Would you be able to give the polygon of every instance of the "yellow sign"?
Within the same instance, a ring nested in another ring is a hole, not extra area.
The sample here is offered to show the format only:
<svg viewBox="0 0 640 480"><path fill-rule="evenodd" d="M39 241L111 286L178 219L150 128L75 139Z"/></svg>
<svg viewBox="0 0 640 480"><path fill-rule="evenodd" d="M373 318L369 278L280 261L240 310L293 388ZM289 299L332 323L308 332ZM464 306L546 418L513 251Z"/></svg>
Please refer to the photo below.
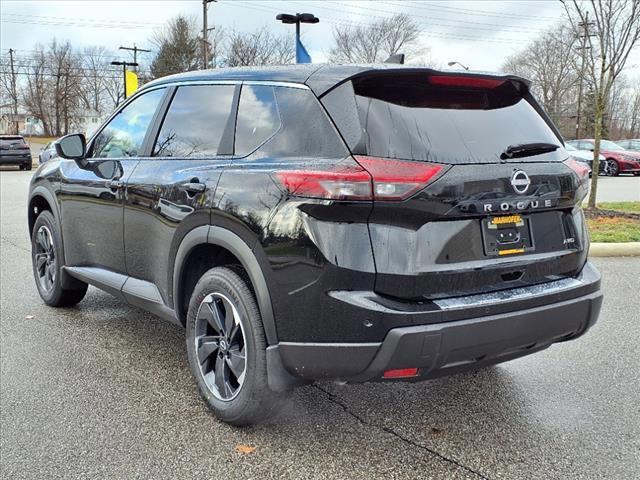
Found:
<svg viewBox="0 0 640 480"><path fill-rule="evenodd" d="M127 70L125 74L125 90L126 98L130 97L138 88L138 77L136 73L132 71Z"/></svg>

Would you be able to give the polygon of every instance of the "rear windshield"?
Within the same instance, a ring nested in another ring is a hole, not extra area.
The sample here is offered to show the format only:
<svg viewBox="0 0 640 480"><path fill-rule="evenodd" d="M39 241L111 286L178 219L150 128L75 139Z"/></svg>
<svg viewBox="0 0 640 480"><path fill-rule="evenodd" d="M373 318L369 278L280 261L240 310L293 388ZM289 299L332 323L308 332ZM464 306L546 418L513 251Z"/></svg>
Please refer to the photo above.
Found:
<svg viewBox="0 0 640 480"><path fill-rule="evenodd" d="M500 156L508 146L531 143L550 143L561 146L560 140L512 81L481 79L475 84L458 85L455 78L448 83L443 76L438 84L425 74L400 75L367 77L355 79L329 93L323 100L354 153L390 158L420 160L452 164L475 163L495 163L500 161ZM516 161L542 161L565 160L560 148L555 152L520 158ZM349 119L345 112L349 94L353 99L351 103L356 116Z"/></svg>

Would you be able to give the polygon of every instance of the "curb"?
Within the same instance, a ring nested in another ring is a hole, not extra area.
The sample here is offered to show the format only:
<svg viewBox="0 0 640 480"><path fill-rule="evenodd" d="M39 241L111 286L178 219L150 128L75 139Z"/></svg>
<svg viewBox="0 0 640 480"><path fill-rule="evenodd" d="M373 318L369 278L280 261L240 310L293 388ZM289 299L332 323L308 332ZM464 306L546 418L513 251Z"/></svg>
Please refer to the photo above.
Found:
<svg viewBox="0 0 640 480"><path fill-rule="evenodd" d="M625 243L591 243L589 253L589 257L609 257L632 256L640 256L640 242L629 242Z"/></svg>

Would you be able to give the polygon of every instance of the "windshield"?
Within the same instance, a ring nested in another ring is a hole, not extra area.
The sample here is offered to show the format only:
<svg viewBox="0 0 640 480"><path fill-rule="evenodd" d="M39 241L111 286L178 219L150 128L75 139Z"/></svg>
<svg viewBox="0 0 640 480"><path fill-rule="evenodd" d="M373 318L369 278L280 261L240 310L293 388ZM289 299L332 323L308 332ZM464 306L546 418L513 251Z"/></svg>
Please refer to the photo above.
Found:
<svg viewBox="0 0 640 480"><path fill-rule="evenodd" d="M620 151L624 150L624 148L613 142L608 140L601 140L601 149L603 150L616 151Z"/></svg>
<svg viewBox="0 0 640 480"><path fill-rule="evenodd" d="M565 149L568 151L578 151L574 146L568 143L566 144L565 145Z"/></svg>

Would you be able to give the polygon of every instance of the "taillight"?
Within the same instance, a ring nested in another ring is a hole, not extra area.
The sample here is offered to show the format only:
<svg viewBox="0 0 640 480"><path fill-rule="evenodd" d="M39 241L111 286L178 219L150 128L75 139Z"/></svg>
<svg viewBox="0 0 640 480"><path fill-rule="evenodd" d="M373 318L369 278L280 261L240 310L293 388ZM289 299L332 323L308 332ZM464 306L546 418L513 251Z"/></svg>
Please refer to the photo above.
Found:
<svg viewBox="0 0 640 480"><path fill-rule="evenodd" d="M586 164L575 159L571 157L564 161L564 164L568 166L577 175L578 179L578 189L577 196L581 199L585 197L588 190L590 167Z"/></svg>
<svg viewBox="0 0 640 480"><path fill-rule="evenodd" d="M274 176L278 183L292 196L338 200L366 200L397 201L404 200L427 185L443 170L443 166L425 162L407 161L365 156L355 156L356 163L337 165L325 170L284 170L275 172Z"/></svg>
<svg viewBox="0 0 640 480"><path fill-rule="evenodd" d="M588 165L573 158L568 158L564 163L576 173L581 183L588 182L590 168Z"/></svg>
<svg viewBox="0 0 640 480"><path fill-rule="evenodd" d="M327 170L283 170L275 173L275 178L286 190L290 195L304 197L339 200L368 200L372 198L371 187L371 176L360 165L352 164L350 165L339 165Z"/></svg>
<svg viewBox="0 0 640 480"><path fill-rule="evenodd" d="M443 171L443 166L426 162L414 161L407 161L366 156L355 156L356 161L366 169L372 175L374 200L395 201L403 200L425 187L437 177Z"/></svg>

